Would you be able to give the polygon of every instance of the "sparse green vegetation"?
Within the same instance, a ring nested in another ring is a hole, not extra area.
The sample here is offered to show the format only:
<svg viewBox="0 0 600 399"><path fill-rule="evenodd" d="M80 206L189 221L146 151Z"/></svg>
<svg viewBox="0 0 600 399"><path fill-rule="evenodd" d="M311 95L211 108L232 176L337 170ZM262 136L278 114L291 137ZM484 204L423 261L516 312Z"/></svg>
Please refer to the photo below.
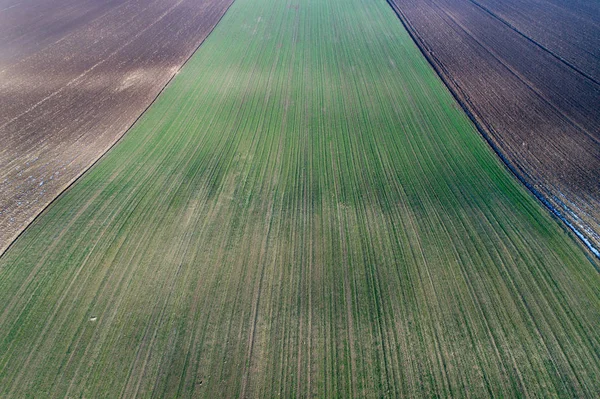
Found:
<svg viewBox="0 0 600 399"><path fill-rule="evenodd" d="M582 249L504 169L419 52L385 1L347 0L309 1L236 0L217 28L152 107L116 147L46 211L0 259L0 397L70 397L293 397L504 396L597 396L600 392L600 276Z"/></svg>

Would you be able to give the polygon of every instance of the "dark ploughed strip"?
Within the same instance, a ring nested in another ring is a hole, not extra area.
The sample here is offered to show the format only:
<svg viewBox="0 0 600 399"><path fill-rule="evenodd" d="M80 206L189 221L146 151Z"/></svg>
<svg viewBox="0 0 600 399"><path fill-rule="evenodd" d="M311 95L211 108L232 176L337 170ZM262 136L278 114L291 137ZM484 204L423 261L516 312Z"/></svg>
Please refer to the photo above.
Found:
<svg viewBox="0 0 600 399"><path fill-rule="evenodd" d="M598 256L600 245L600 114L600 90L598 68L600 57L600 28L596 4L584 0L570 3L558 0L493 1L483 0L424 0L416 2L404 0L388 0L422 51L487 140L516 176Z"/></svg>

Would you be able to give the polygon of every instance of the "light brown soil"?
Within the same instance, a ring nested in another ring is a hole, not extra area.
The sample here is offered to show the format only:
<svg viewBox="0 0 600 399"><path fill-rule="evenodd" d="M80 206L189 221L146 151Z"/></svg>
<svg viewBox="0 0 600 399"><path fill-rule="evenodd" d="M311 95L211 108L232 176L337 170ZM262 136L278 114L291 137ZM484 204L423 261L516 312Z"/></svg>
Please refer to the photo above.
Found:
<svg viewBox="0 0 600 399"><path fill-rule="evenodd" d="M213 28L233 1L227 0L110 1L106 2L62 0L52 2L32 1L7 1L0 3L0 144L0 255L14 239L51 201L113 145L135 121Z"/></svg>

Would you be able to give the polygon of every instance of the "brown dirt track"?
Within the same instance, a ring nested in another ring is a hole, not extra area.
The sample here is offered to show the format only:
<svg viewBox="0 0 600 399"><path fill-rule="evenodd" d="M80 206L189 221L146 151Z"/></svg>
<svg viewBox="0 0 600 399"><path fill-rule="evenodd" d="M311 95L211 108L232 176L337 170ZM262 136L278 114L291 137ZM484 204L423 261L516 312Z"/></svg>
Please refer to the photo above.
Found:
<svg viewBox="0 0 600 399"><path fill-rule="evenodd" d="M38 0L0 0L0 144L0 254L42 209L113 145L140 115L209 33L231 4L233 0L171 0L109 1L105 2L64 0L45 2Z"/></svg>
<svg viewBox="0 0 600 399"><path fill-rule="evenodd" d="M506 0L500 1L478 0L388 0L421 49L488 140L525 184L584 239L593 250L600 247L600 92L598 64L600 64L600 24L596 4L585 0L568 3L562 0Z"/></svg>

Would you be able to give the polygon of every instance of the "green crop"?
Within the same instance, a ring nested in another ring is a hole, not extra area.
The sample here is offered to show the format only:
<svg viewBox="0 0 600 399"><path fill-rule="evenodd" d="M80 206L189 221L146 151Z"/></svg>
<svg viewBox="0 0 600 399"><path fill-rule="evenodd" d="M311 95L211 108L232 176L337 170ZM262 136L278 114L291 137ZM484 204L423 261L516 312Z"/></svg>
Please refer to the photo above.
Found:
<svg viewBox="0 0 600 399"><path fill-rule="evenodd" d="M582 248L509 173L484 142L383 0L237 0L204 44L125 138L39 217L0 259L0 396L5 397L192 397L273 397L526 396L597 396L600 388L600 276Z"/></svg>

